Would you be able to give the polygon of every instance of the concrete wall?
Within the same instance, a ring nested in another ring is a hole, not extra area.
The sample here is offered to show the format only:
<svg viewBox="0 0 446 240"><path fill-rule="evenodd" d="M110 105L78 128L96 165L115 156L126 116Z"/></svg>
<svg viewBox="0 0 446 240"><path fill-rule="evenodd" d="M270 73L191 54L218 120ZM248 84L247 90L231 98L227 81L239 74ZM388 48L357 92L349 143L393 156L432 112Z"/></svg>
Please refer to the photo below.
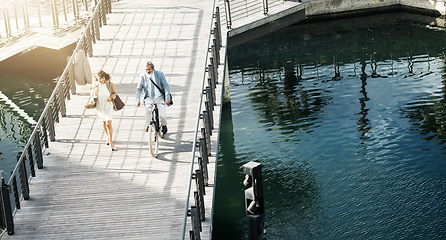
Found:
<svg viewBox="0 0 446 240"><path fill-rule="evenodd" d="M425 10L431 12L436 12L439 14L445 15L446 9L446 4L445 0L310 0L306 8L306 14L308 17L320 15L335 14L340 14L353 11L362 11L367 10L369 11L375 9L384 8L399 7L403 6L417 8Z"/></svg>

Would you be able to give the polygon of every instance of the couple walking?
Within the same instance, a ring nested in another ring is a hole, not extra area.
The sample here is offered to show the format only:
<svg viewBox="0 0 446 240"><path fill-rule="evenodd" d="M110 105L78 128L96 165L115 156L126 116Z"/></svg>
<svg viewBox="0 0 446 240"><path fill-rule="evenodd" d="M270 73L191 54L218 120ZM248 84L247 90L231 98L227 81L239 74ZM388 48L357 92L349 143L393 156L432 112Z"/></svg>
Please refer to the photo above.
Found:
<svg viewBox="0 0 446 240"><path fill-rule="evenodd" d="M143 103L146 107L146 125L145 130L147 131L148 126L151 119L151 114L150 103L156 103L159 110L159 115L162 127L162 131L165 135L167 132L167 128L166 107L164 103L171 104L170 93L170 89L163 72L155 70L154 64L150 61L146 63L146 72L141 75L136 88L136 105L138 108L141 104L141 95L143 95ZM92 88L90 96L92 100L96 98L96 103L97 117L101 120L105 132L107 136L107 144L113 152L115 149L113 142L113 130L112 123L114 106L113 105L113 101L117 95L114 85L110 80L111 79L110 75L102 70L99 70L95 78L95 82Z"/></svg>

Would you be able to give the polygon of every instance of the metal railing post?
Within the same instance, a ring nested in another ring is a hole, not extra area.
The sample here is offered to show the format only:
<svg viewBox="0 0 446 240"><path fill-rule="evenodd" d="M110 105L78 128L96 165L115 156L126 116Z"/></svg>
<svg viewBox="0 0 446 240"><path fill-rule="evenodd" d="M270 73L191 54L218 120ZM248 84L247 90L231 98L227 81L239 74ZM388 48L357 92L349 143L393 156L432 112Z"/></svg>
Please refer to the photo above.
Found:
<svg viewBox="0 0 446 240"><path fill-rule="evenodd" d="M34 157L33 159L32 145L30 145L32 144L28 145L28 149L27 150L30 167L31 175L33 177L37 176L35 174Z"/></svg>
<svg viewBox="0 0 446 240"><path fill-rule="evenodd" d="M33 131L35 127L36 129L37 127L36 133L34 136L34 141L33 139L34 144L34 148L36 155L36 161L38 169L42 169L43 167L43 157L41 144L40 137L40 130L37 125L33 125ZM45 124L44 122L43 124Z"/></svg>
<svg viewBox="0 0 446 240"><path fill-rule="evenodd" d="M59 24L57 8L56 1L52 0L50 2L52 14L53 20L53 24L55 33L57 33L57 32L59 28Z"/></svg>
<svg viewBox="0 0 446 240"><path fill-rule="evenodd" d="M189 211L191 218L192 231L190 231L190 239L193 240L201 240L200 231L201 233L201 224L200 217L198 211L199 211L197 206L191 206L191 208Z"/></svg>
<svg viewBox="0 0 446 240"><path fill-rule="evenodd" d="M8 11L5 7L5 9L3 9L3 16L5 24L6 34L7 38L10 38L11 36L11 29L9 15Z"/></svg>
<svg viewBox="0 0 446 240"><path fill-rule="evenodd" d="M66 0L62 0L63 10L65 21L68 21L68 15L66 5Z"/></svg>
<svg viewBox="0 0 446 240"><path fill-rule="evenodd" d="M76 0L72 0L72 5L74 17L76 21L77 23L79 19L79 12L77 2Z"/></svg>
<svg viewBox="0 0 446 240"><path fill-rule="evenodd" d="M210 129L213 130L214 130L213 112L211 108L211 104L207 101L205 103L205 108L207 112L209 115L209 121Z"/></svg>
<svg viewBox="0 0 446 240"><path fill-rule="evenodd" d="M24 21L24 26L25 24L26 31L28 31L28 29L30 26L28 10L28 8L26 0L22 0L22 9Z"/></svg>
<svg viewBox="0 0 446 240"><path fill-rule="evenodd" d="M20 163L19 172L21 187L22 194L25 200L29 200L29 190L28 177L26 169L26 158L24 158ZM22 152L19 152L17 156L17 160L19 163Z"/></svg>
<svg viewBox="0 0 446 240"><path fill-rule="evenodd" d="M13 235L14 233L14 224L13 220L11 204L10 199L10 186L6 184L4 179L2 176L2 185L1 192L3 208L3 214L2 212L3 217L5 220L7 231L9 235Z"/></svg>
<svg viewBox="0 0 446 240"><path fill-rule="evenodd" d="M207 186L208 186L208 182L209 178L207 164L206 165L203 161L203 158L202 157L198 157L198 161L199 167L203 175L204 181L204 185Z"/></svg>
<svg viewBox="0 0 446 240"><path fill-rule="evenodd" d="M15 2L11 5L13 5L14 15L16 26L16 30L19 30L18 16L16 7L16 3Z"/></svg>
<svg viewBox="0 0 446 240"><path fill-rule="evenodd" d="M268 0L263 0L263 5L264 15L268 15Z"/></svg>
<svg viewBox="0 0 446 240"><path fill-rule="evenodd" d="M224 0L225 5L225 9L226 23L228 29L231 29L232 23L231 16L230 5L229 0Z"/></svg>
<svg viewBox="0 0 446 240"><path fill-rule="evenodd" d="M59 86L59 102L60 106L61 116L64 117L66 116L66 111L65 96L63 86L65 85L61 84Z"/></svg>
<svg viewBox="0 0 446 240"><path fill-rule="evenodd" d="M41 9L40 3L38 0L37 2L38 17L39 19L39 27L42 27L41 11Z"/></svg>
<svg viewBox="0 0 446 240"><path fill-rule="evenodd" d="M12 174L13 172L11 171L12 183L12 187L14 199L14 202L17 209L19 209L21 208L20 203L19 194L18 189L16 176Z"/></svg>
<svg viewBox="0 0 446 240"><path fill-rule="evenodd" d="M48 128L50 141L55 141L55 133L54 122L52 108L53 108L52 103L51 101L50 103L48 99L45 99L45 105L48 105L48 110L46 114L46 119L48 124ZM45 124L44 122L43 124Z"/></svg>

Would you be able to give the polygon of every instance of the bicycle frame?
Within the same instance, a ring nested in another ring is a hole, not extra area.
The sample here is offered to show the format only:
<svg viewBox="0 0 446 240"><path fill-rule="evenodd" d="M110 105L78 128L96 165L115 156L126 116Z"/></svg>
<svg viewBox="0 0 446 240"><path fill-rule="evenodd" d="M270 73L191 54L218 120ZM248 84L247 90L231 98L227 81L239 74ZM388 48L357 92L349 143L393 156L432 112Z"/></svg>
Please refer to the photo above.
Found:
<svg viewBox="0 0 446 240"><path fill-rule="evenodd" d="M150 125L153 124L155 125L156 133L158 133L160 132L160 128L159 113L158 108L156 103L151 103L151 112L152 110L151 119Z"/></svg>

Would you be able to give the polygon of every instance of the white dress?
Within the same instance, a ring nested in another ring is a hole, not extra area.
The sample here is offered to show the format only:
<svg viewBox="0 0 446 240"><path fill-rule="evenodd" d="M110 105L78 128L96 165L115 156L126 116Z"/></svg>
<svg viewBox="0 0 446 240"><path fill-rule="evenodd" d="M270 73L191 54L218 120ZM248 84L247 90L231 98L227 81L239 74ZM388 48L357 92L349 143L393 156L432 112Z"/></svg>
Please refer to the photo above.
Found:
<svg viewBox="0 0 446 240"><path fill-rule="evenodd" d="M98 92L97 104L96 109L97 111L97 115L100 120L105 121L112 120L113 116L113 104L112 102L108 102L107 100L110 96L110 94L107 88L105 83L103 84L99 83Z"/></svg>

